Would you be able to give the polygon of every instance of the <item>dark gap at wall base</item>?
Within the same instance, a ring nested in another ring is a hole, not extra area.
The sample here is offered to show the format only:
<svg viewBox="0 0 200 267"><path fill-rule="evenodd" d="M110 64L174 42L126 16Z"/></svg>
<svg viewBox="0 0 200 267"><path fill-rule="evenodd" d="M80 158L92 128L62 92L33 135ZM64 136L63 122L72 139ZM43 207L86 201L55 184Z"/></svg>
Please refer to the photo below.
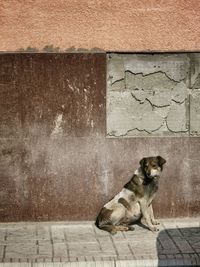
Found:
<svg viewBox="0 0 200 267"><path fill-rule="evenodd" d="M161 217L195 216L199 214L200 197L199 193L200 153L200 143L198 138L175 137L171 138L148 138L142 137L122 139L118 138L114 139L106 138L106 54L77 53L63 54L0 54L0 61L0 202L0 222L19 221L76 220L93 220L104 203L114 196L131 177L138 165L139 160L144 156L161 155L166 158L167 162L160 181L160 188L155 200L155 215Z"/></svg>

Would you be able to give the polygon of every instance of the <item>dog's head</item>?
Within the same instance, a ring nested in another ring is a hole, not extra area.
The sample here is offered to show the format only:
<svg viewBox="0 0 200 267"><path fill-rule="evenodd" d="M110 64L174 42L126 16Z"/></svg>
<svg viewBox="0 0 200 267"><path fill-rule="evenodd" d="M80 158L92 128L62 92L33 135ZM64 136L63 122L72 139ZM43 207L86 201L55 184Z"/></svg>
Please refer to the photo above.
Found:
<svg viewBox="0 0 200 267"><path fill-rule="evenodd" d="M166 162L166 160L160 156L156 156L158 157L150 157L144 158L140 160L140 163L143 174L149 179L153 179L155 177L159 177L161 173L162 169L163 171L163 166Z"/></svg>

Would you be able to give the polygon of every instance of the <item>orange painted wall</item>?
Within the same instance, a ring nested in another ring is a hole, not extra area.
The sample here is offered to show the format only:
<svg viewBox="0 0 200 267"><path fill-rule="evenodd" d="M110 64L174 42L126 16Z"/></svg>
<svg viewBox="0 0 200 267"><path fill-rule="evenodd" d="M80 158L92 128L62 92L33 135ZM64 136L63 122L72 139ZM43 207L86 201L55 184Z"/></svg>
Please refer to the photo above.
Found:
<svg viewBox="0 0 200 267"><path fill-rule="evenodd" d="M65 51L70 48L78 49L82 48L90 50L96 48L107 51L196 51L200 50L200 0L142 0L138 1L124 0L56 0L0 0L0 51L14 51L30 47L35 48L40 51L46 46L59 47L59 51Z"/></svg>

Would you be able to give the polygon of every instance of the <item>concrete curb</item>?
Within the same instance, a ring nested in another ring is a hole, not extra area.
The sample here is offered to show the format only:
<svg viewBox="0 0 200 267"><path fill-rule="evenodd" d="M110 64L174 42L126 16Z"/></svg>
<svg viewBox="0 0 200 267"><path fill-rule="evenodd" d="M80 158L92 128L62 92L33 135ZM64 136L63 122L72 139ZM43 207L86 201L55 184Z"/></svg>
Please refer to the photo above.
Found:
<svg viewBox="0 0 200 267"><path fill-rule="evenodd" d="M32 262L26 263L28 262L19 262L21 263L14 262L0 263L0 267L14 267L12 266L19 267L159 267L157 266L164 267L173 267L177 266L181 267L186 266L200 266L200 256L196 255L190 255L188 254L183 257L177 258L172 258L157 260L159 259L147 259L125 260L113 260L107 261L109 260L103 261L91 261L85 262L87 261L71 262L39 262L41 263Z"/></svg>

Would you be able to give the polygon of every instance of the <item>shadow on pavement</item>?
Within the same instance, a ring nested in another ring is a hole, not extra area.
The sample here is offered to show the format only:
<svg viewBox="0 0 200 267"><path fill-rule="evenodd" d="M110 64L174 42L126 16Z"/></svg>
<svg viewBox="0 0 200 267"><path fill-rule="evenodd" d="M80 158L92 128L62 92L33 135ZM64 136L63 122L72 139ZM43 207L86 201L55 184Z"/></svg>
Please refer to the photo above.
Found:
<svg viewBox="0 0 200 267"><path fill-rule="evenodd" d="M170 267L175 266L200 266L200 227L184 228L180 228L176 227L178 228L166 229L161 231L158 236L157 241L158 265L159 266L166 266Z"/></svg>

